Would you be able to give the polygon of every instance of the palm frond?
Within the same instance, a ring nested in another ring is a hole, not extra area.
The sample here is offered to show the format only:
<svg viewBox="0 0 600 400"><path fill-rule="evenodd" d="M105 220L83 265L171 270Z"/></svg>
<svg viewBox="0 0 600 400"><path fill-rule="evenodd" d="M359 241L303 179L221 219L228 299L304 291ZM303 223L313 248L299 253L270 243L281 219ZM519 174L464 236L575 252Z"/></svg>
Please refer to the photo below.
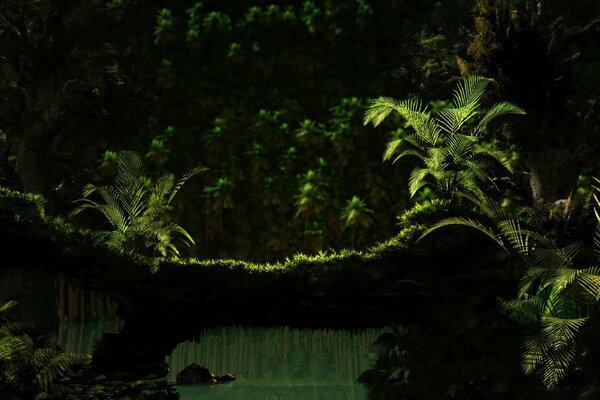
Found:
<svg viewBox="0 0 600 400"><path fill-rule="evenodd" d="M575 356L575 350L572 346L568 346L553 351L546 354L542 363L540 373L543 382L547 389L551 390L554 389L560 380L565 377L572 362Z"/></svg>
<svg viewBox="0 0 600 400"><path fill-rule="evenodd" d="M407 156L414 156L422 160L425 160L425 156L419 151L415 149L409 149L403 151L399 153L397 157L396 156L392 162L393 163L397 162L400 159Z"/></svg>
<svg viewBox="0 0 600 400"><path fill-rule="evenodd" d="M474 153L478 156L487 158L495 161L508 171L508 172L513 173L514 169L513 168L512 162L505 152L500 150L496 148L490 143L483 144L479 143L474 145Z"/></svg>
<svg viewBox="0 0 600 400"><path fill-rule="evenodd" d="M409 192L411 197L415 195L418 190L427 184L425 180L426 176L430 173L430 170L426 168L422 168L416 167L411 172L409 179Z"/></svg>
<svg viewBox="0 0 600 400"><path fill-rule="evenodd" d="M0 305L0 314L1 314L7 311L17 305L19 303L15 300L10 300L2 305L1 307Z"/></svg>
<svg viewBox="0 0 600 400"><path fill-rule="evenodd" d="M363 124L366 125L372 123L375 127L381 124L390 113L398 108L398 103L395 99L388 97L380 97L371 101L366 110L364 115Z"/></svg>
<svg viewBox="0 0 600 400"><path fill-rule="evenodd" d="M412 127L421 140L429 146L436 146L437 143L441 135L441 129L436 122L430 115L428 112L410 112L405 114L406 121L406 125Z"/></svg>
<svg viewBox="0 0 600 400"><path fill-rule="evenodd" d="M453 103L455 108L459 108L468 107L474 105L478 106L479 102L485 93L488 83L492 80L479 76L474 75L466 77L463 81L459 82L458 87L454 92Z"/></svg>
<svg viewBox="0 0 600 400"><path fill-rule="evenodd" d="M522 366L525 373L528 374L532 374L538 365L542 364L548 352L548 345L541 335L531 337L527 338L524 342L524 351L522 359Z"/></svg>
<svg viewBox="0 0 600 400"><path fill-rule="evenodd" d="M596 301L600 299L600 268L596 267L592 267L586 269L580 270L577 281L577 283L581 285L587 293L591 295Z"/></svg>
<svg viewBox="0 0 600 400"><path fill-rule="evenodd" d="M471 153L475 143L475 138L457 133L449 136L446 141L446 145L449 153L457 163L460 163Z"/></svg>
<svg viewBox="0 0 600 400"><path fill-rule="evenodd" d="M502 233L503 236L506 237L513 247L520 255L525 256L529 256L531 249L529 237L525 231L521 227L519 221L511 219L500 221L498 223L498 227Z"/></svg>
<svg viewBox="0 0 600 400"><path fill-rule="evenodd" d="M82 364L88 361L88 357L78 355L71 353L63 353L57 350L46 348L41 348L36 350L33 356L32 361L36 370L38 371L35 377L35 382L39 389L46 391L53 387L55 383L58 379L68 375L74 366Z"/></svg>
<svg viewBox="0 0 600 400"><path fill-rule="evenodd" d="M542 326L543 332L547 335L547 339L551 342L553 348L557 348L569 344L575 340L578 332L579 332L587 320L587 318L573 318L569 319L565 318L547 317L542 317Z"/></svg>
<svg viewBox="0 0 600 400"><path fill-rule="evenodd" d="M20 357L21 353L26 350L28 346L26 342L22 337L18 336L6 336L4 337L0 337L0 361L9 361Z"/></svg>
<svg viewBox="0 0 600 400"><path fill-rule="evenodd" d="M389 141L386 143L386 148L383 156L383 160L386 161L392 158L395 154L399 152L400 146L405 142L403 138L399 139L397 139Z"/></svg>
<svg viewBox="0 0 600 400"><path fill-rule="evenodd" d="M427 167L431 169L441 171L446 169L447 163L445 162L448 152L446 148L431 147L427 149L427 158L423 159Z"/></svg>
<svg viewBox="0 0 600 400"><path fill-rule="evenodd" d="M470 103L463 107L455 108L446 108L439 111L437 118L440 128L442 129L451 135L456 134L470 118L477 114L477 110L479 103Z"/></svg>
<svg viewBox="0 0 600 400"><path fill-rule="evenodd" d="M170 194L168 199L167 204L170 204L175 196L185 183L194 176L200 173L204 172L209 169L205 167L195 167L187 172L178 180Z"/></svg>
<svg viewBox="0 0 600 400"><path fill-rule="evenodd" d="M500 306L504 312L505 312L518 322L528 325L533 324L537 324L541 321L541 317L544 315L545 301L536 296L522 300L517 299L506 301L500 301Z"/></svg>
<svg viewBox="0 0 600 400"><path fill-rule="evenodd" d="M482 224L478 221L470 218L455 217L445 219L435 224L424 232L418 240L419 241L433 232L444 227L453 226L459 225L468 227L476 230L482 233L487 236L495 242L508 253L509 252L505 244L499 235L494 232L489 228Z"/></svg>
<svg viewBox="0 0 600 400"><path fill-rule="evenodd" d="M510 114L525 115L525 111L521 108L509 102L500 102L491 107L484 115L475 129L474 134L479 135L487 130L487 125L495 119L502 116Z"/></svg>

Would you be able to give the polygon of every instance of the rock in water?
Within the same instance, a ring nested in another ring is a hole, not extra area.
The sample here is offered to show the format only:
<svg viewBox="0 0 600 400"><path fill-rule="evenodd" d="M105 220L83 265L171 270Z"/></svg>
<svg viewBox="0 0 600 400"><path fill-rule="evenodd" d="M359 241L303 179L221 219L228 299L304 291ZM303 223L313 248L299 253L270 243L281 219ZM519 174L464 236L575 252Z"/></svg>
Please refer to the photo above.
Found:
<svg viewBox="0 0 600 400"><path fill-rule="evenodd" d="M223 383L235 380L234 376L230 374L220 376L216 376L209 371L209 369L202 365L193 362L192 364L183 369L176 377L176 383L179 385L210 384L219 383Z"/></svg>

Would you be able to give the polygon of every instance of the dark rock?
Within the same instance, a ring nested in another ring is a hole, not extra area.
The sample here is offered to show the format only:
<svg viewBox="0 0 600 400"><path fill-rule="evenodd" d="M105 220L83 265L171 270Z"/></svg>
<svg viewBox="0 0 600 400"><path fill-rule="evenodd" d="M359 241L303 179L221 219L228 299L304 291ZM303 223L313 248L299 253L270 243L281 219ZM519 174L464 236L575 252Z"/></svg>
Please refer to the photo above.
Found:
<svg viewBox="0 0 600 400"><path fill-rule="evenodd" d="M187 385L210 384L229 382L235 380L234 376L230 374L216 376L209 371L209 369L202 365L193 362L192 364L183 369L176 377L176 383L179 385Z"/></svg>
<svg viewBox="0 0 600 400"><path fill-rule="evenodd" d="M226 374L224 375L216 376L215 378L218 384L219 383L224 383L233 381L236 379L234 375L230 374Z"/></svg>
<svg viewBox="0 0 600 400"><path fill-rule="evenodd" d="M164 360L164 354L168 354L169 348L163 349L157 341L147 343L143 340L140 340L141 335L120 334L108 333L103 335L101 339L95 346L92 358L92 368L98 373L109 376L112 378L125 380L146 378L150 376L159 377L167 376L169 369Z"/></svg>

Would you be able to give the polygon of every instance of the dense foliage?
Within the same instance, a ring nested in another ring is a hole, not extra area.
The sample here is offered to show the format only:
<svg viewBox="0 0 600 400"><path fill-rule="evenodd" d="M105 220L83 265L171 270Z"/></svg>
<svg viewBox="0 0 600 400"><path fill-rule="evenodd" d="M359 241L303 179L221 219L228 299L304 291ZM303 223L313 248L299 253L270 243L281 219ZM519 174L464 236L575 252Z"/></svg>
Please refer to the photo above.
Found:
<svg viewBox="0 0 600 400"><path fill-rule="evenodd" d="M395 0L231 1L102 1L6 0L0 4L0 208L7 237L25 225L28 239L43 237L46 251L59 241L65 246L51 253L66 259L92 242L94 251L122 264L152 266L153 271L111 268L112 277L121 292L138 295L148 288L127 288L129 277L141 278L159 294L180 295L179 288L164 288L155 281L193 283L203 290L239 290L244 296L277 283L274 293L368 294L409 284L416 301L406 305L398 325L378 340L379 360L361 379L375 397L417 399L446 398L593 398L597 395L598 301L600 290L594 210L593 177L599 174L600 94L600 3L594 0L420 1ZM11 364L2 379L15 390L46 390L57 371L43 372L42 364L55 360L59 371L67 370L62 353L46 350L36 355L32 340L3 324L0 353L2 363L18 352L23 365ZM107 262L90 261L91 275ZM413 264L397 265L400 254ZM25 389L17 374L33 385Z"/></svg>

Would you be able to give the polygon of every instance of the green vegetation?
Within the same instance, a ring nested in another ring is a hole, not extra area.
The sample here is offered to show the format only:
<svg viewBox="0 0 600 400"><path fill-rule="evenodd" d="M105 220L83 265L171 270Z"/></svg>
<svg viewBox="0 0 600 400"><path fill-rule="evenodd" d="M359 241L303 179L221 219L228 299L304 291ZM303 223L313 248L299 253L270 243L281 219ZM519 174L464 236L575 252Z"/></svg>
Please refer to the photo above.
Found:
<svg viewBox="0 0 600 400"><path fill-rule="evenodd" d="M480 119L477 125L469 128L467 124L478 114L481 100L485 93L489 80L478 76L470 76L460 83L454 94L452 107L439 109L435 120L423 106L422 101L415 98L399 102L391 98L381 97L373 100L365 113L364 124L372 123L377 127L394 110L405 120L404 128L412 128L410 132L398 131L394 139L387 143L384 160L394 158L395 162L406 156L415 156L422 161L424 167L415 167L411 172L408 185L410 195L413 196L426 185L433 185L437 190L438 195L447 198L458 189L481 193L481 185L491 179L491 167L488 162L493 159L512 173L512 168L505 154L493 146L493 143L485 142L485 134L490 123L497 118L509 114L526 114L522 109L508 102L496 103Z"/></svg>
<svg viewBox="0 0 600 400"><path fill-rule="evenodd" d="M73 286L108 292L125 324L121 335L105 336L92 364L97 370L131 360L131 370L161 374L162 353L206 324L366 327L394 326L376 341L377 361L360 376L373 399L582 399L599 397L599 377L600 213L594 177L600 176L600 41L600 4L596 1L471 0L441 1L375 0L212 1L177 2L8 0L0 3L0 241L0 299L28 302L30 293L51 299L53 273ZM1 336L2 396L34 395L64 387L65 395L82 396L95 378L99 383L92 392L98 397L144 397L148 382L123 386L83 368L69 368L69 358L52 343L4 321ZM157 396L175 396L166 384Z"/></svg>
<svg viewBox="0 0 600 400"><path fill-rule="evenodd" d="M506 251L518 254L523 260L527 268L520 285L518 298L510 301L501 301L501 307L516 320L527 328L529 335L525 341L522 365L524 372L529 374L538 371L545 386L549 389L554 389L563 378L574 368L575 360L589 357L590 350L581 344L581 332L588 320L592 318L597 311L598 301L600 297L600 271L597 266L578 267L576 259L581 246L578 242L561 246L557 240L529 229L523 228L521 221L508 213L497 203L485 197L474 198L467 195L483 211L496 226L496 231L475 220L460 217L442 220L424 232L423 237L440 228L452 225L461 225L473 228L485 234ZM595 240L596 254L600 254L600 216L597 209L593 209L597 220ZM597 205L600 206L597 196L593 195ZM592 333L598 328L590 327ZM589 392L594 387L583 389Z"/></svg>
<svg viewBox="0 0 600 400"><path fill-rule="evenodd" d="M117 171L114 186L97 186L90 183L84 187L82 203L71 214L75 215L86 209L92 209L101 213L112 227L112 231L96 231L93 235L97 242L105 243L111 248L128 253L146 256L179 256L178 248L172 243L174 236L188 246L195 243L187 231L177 224L164 221L163 216L168 210L174 197L187 180L205 169L197 168L187 172L177 183L173 174L162 175L153 183L144 175L142 161L137 154L130 152L122 152L116 157ZM101 202L89 199L96 193L100 196Z"/></svg>
<svg viewBox="0 0 600 400"><path fill-rule="evenodd" d="M46 337L38 336L30 336L22 325L9 319L6 315L9 310L17 304L14 300L0 306L0 394L3 399L44 398L60 398L65 389L61 379L72 374L89 362L89 358L70 353L63 353L55 342Z"/></svg>

